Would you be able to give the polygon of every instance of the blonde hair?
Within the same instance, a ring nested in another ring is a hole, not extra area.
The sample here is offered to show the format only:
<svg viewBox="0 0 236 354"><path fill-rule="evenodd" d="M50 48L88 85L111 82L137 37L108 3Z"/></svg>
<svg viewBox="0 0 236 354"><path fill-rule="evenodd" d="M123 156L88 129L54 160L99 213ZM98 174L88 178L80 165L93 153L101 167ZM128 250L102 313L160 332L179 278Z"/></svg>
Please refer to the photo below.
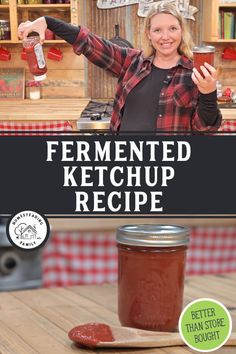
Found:
<svg viewBox="0 0 236 354"><path fill-rule="evenodd" d="M156 15L161 13L173 15L178 21L180 25L182 32L182 39L177 52L181 55L184 55L191 60L193 55L191 49L193 45L192 38L185 20L181 14L173 3L165 2L159 2L153 5L149 11L145 21L144 36L143 40L144 46L143 44L143 49L145 57L149 57L155 54L155 50L151 44L148 36L148 32L151 26L151 19Z"/></svg>

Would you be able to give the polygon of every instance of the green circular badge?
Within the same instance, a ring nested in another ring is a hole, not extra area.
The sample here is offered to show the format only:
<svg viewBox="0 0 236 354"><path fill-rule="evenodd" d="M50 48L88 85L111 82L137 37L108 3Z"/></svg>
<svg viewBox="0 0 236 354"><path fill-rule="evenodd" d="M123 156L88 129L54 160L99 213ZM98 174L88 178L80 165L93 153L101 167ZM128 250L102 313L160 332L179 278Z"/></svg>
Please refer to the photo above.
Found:
<svg viewBox="0 0 236 354"><path fill-rule="evenodd" d="M215 300L207 298L202 298L192 302L186 306L181 314L179 321L179 332L184 342L191 348L197 351L204 352L210 352L219 349L229 339L232 329L232 320L228 311L224 305Z"/></svg>

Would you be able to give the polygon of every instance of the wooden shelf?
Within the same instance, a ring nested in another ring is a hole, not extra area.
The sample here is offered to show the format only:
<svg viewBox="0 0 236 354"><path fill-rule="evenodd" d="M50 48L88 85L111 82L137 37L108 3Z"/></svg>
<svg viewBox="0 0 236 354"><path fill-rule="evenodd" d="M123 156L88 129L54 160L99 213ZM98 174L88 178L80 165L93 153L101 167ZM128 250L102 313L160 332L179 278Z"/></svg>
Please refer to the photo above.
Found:
<svg viewBox="0 0 236 354"><path fill-rule="evenodd" d="M68 18L68 22L78 26L79 21L78 0L73 0L73 3L65 4L18 4L16 0L9 0L9 4L5 5L0 4L0 12L6 9L9 13L10 26L11 34L11 41L0 41L1 44L18 44L22 42L18 40L18 36L17 29L20 22L24 22L28 20L32 17L32 13L35 12L39 18L39 13L41 13L41 16L45 15L46 10L49 15L57 11L61 11L61 18L63 19L66 12ZM62 43L67 43L62 40L56 40L54 41L47 41L44 43L55 43L53 44Z"/></svg>
<svg viewBox="0 0 236 354"><path fill-rule="evenodd" d="M66 44L68 43L64 40L46 40L45 39L44 44ZM5 44L19 44L23 42L20 40L14 40L16 41L10 40L0 40L0 45Z"/></svg>
<svg viewBox="0 0 236 354"><path fill-rule="evenodd" d="M232 3L225 3L219 4L219 7L222 8L232 8L236 7L236 2Z"/></svg>
<svg viewBox="0 0 236 354"><path fill-rule="evenodd" d="M45 39L44 44L65 44L68 43L64 40L46 40Z"/></svg>
<svg viewBox="0 0 236 354"><path fill-rule="evenodd" d="M213 39L211 42L214 43L214 42L219 43L236 43L236 39L219 39L214 41Z"/></svg>
<svg viewBox="0 0 236 354"><path fill-rule="evenodd" d="M220 0L208 0L203 2L203 40L204 42L221 43L236 43L236 39L223 39L219 38L219 13L221 9L225 9L229 11L236 11L236 2L230 3L223 3L222 4Z"/></svg>
<svg viewBox="0 0 236 354"><path fill-rule="evenodd" d="M14 42L11 40L0 40L0 45L3 44L10 44Z"/></svg>
<svg viewBox="0 0 236 354"><path fill-rule="evenodd" d="M36 8L43 9L56 9L61 8L70 9L70 4L21 4L16 6L18 7L16 8L21 9L30 9L28 10L34 9L38 9Z"/></svg>

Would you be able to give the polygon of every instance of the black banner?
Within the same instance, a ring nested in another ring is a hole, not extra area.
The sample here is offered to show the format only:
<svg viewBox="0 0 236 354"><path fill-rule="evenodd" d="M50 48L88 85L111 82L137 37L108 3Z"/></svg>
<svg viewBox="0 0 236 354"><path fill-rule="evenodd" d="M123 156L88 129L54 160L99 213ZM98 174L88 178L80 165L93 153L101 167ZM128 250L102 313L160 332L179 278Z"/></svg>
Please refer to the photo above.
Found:
<svg viewBox="0 0 236 354"><path fill-rule="evenodd" d="M84 217L86 215L136 216L141 214L159 216L170 214L216 214L236 214L236 167L235 158L236 136L204 136L198 135L190 136L176 135L172 136L136 135L125 136L109 135L69 135L67 136L2 136L0 142L0 214L7 216L22 210L34 210L46 215L66 215L71 214Z"/></svg>

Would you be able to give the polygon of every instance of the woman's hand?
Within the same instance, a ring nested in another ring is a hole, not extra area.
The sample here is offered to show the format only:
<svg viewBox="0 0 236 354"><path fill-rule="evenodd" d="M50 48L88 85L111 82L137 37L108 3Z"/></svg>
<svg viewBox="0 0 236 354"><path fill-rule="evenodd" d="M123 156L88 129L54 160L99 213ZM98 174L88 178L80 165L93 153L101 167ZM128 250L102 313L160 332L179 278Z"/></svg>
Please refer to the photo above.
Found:
<svg viewBox="0 0 236 354"><path fill-rule="evenodd" d="M31 21L27 21L20 24L18 28L18 35L20 39L25 39L28 35L31 32L35 32L39 33L41 45L44 41L45 37L45 32L47 28L47 24L45 18L43 17L41 17L32 22Z"/></svg>
<svg viewBox="0 0 236 354"><path fill-rule="evenodd" d="M192 78L193 82L197 85L199 91L203 94L208 94L215 91L216 89L217 74L217 70L214 67L207 63L204 63L204 66L200 66L203 74L202 76L197 69L193 68Z"/></svg>

